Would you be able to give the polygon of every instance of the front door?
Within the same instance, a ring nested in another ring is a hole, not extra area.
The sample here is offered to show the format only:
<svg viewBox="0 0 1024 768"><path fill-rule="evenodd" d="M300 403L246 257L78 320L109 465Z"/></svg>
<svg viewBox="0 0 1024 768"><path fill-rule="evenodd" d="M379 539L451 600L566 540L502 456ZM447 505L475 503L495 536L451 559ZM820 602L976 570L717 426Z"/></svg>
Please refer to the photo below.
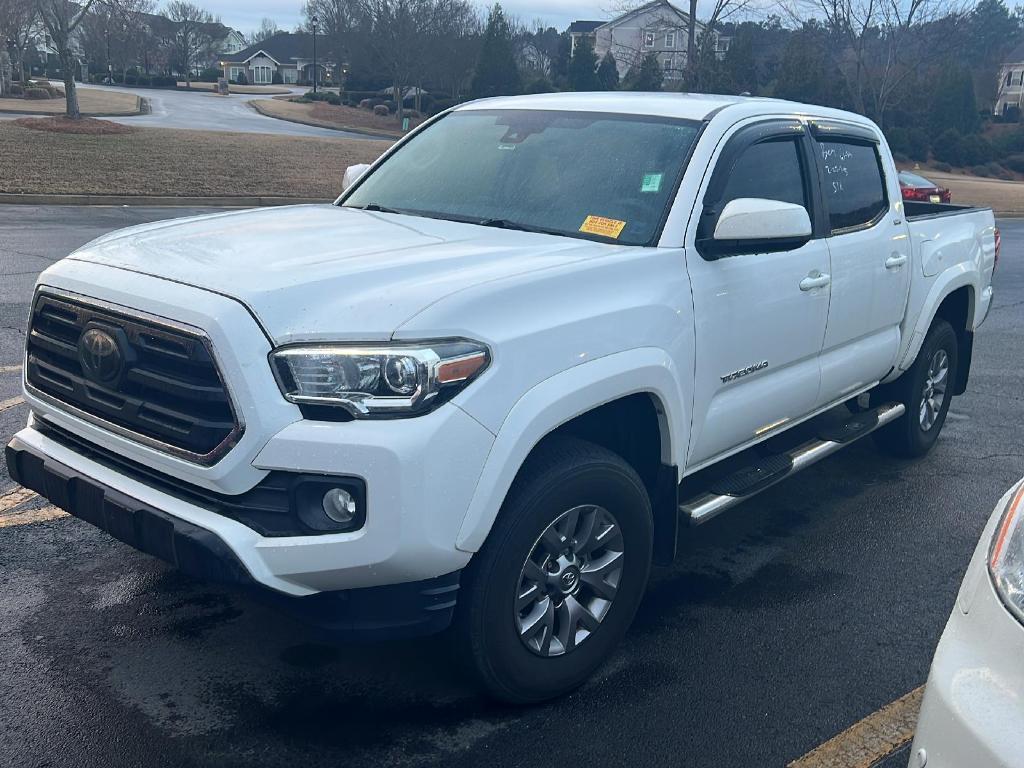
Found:
<svg viewBox="0 0 1024 768"><path fill-rule="evenodd" d="M869 386L884 377L896 363L910 282L910 248L896 181L887 184L878 136L866 128L835 123L812 125L829 233L827 241L831 257L832 292L827 329L821 358L822 378L821 405Z"/></svg>
<svg viewBox="0 0 1024 768"><path fill-rule="evenodd" d="M690 469L737 450L805 416L814 408L820 384L819 359L829 310L829 253L823 238L817 236L798 249L774 252L752 252L710 260L701 255L698 247L687 249L687 264L691 280L696 326L696 371L689 465ZM725 202L739 198L766 198L804 205L814 223L821 220L816 209L816 190L810 142L800 121L776 120L742 127L729 138L714 161L714 170L702 194L701 228L706 236L712 232Z"/></svg>

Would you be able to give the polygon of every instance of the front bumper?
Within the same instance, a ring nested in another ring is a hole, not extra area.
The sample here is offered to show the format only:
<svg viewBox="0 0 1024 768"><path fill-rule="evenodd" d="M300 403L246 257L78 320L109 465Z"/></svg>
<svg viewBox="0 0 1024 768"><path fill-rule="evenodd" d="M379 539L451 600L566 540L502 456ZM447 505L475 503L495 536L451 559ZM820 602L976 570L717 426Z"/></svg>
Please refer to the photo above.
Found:
<svg viewBox="0 0 1024 768"><path fill-rule="evenodd" d="M235 553L218 535L105 485L15 440L6 449L6 462L13 480L41 495L74 516L92 524L134 548L169 563L187 575L205 580L251 588L261 587ZM291 597L258 588L256 594L299 618L351 639L369 640L420 635L441 631L451 623L459 584L459 571L431 579L381 587L319 593L303 597Z"/></svg>
<svg viewBox="0 0 1024 768"><path fill-rule="evenodd" d="M910 768L963 768L967 766L984 766L988 768L1020 768L1024 759L1024 644L1024 627L1007 610L994 589L987 567L987 557L994 527L1007 503L1004 497L984 534L969 567L957 602L939 643L930 672L911 754ZM927 761L922 763L919 756L922 749Z"/></svg>

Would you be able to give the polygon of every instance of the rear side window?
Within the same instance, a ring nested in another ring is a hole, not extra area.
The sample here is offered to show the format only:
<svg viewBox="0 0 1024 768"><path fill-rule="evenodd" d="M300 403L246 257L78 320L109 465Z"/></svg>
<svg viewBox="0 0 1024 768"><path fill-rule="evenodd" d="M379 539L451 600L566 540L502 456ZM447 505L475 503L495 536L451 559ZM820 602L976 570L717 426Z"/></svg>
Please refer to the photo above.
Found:
<svg viewBox="0 0 1024 768"><path fill-rule="evenodd" d="M760 198L782 201L808 207L799 148L795 139L765 141L748 147L738 158L730 172L722 201L723 205L737 198Z"/></svg>
<svg viewBox="0 0 1024 768"><path fill-rule="evenodd" d="M822 167L823 194L828 210L830 228L833 234L869 225L884 213L888 206L883 173L879 155L875 144L836 140L819 141L819 148Z"/></svg>

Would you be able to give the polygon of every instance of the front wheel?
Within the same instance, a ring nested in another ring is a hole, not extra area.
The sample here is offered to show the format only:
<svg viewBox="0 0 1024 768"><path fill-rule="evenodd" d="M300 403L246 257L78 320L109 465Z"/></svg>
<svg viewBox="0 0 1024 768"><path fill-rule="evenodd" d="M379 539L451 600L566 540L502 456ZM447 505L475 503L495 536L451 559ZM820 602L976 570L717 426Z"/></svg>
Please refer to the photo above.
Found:
<svg viewBox="0 0 1024 768"><path fill-rule="evenodd" d="M920 457L930 451L943 427L952 397L952 385L956 378L958 361L958 340L955 332L946 320L939 318L934 321L912 367L891 385L880 387L872 398L872 406L895 400L904 404L907 412L899 419L875 433L878 445L892 454L905 457Z"/></svg>
<svg viewBox="0 0 1024 768"><path fill-rule="evenodd" d="M458 602L455 633L470 672L491 696L511 703L533 703L561 695L581 685L612 653L629 627L645 590L651 562L653 526L649 498L641 479L621 457L599 446L578 439L557 437L538 448L521 470L485 544L468 567Z"/></svg>

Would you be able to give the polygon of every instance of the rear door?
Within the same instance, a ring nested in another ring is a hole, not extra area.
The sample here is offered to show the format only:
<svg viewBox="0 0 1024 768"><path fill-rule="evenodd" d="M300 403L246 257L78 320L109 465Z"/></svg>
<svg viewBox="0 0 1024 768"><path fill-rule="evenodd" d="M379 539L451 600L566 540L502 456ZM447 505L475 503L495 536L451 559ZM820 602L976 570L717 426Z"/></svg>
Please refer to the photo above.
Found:
<svg viewBox="0 0 1024 768"><path fill-rule="evenodd" d="M901 338L900 326L905 313L910 284L910 246L897 179L886 175L893 167L878 135L864 126L831 122L814 122L811 126L829 235L827 239L831 265L831 300L821 360L821 390L817 405L824 405L881 380L895 364Z"/></svg>
<svg viewBox="0 0 1024 768"><path fill-rule="evenodd" d="M806 415L813 409L819 389L819 357L826 326L829 302L829 254L819 225L814 238L796 249L766 252L763 245L746 252L715 259L701 249L701 241L711 236L726 202L739 198L766 198L804 205L814 222L820 222L816 172L805 127L800 121L778 119L743 125L729 133L713 155L710 175L701 187L686 253L694 306L696 355L693 418L688 466L692 468L740 448Z"/></svg>

